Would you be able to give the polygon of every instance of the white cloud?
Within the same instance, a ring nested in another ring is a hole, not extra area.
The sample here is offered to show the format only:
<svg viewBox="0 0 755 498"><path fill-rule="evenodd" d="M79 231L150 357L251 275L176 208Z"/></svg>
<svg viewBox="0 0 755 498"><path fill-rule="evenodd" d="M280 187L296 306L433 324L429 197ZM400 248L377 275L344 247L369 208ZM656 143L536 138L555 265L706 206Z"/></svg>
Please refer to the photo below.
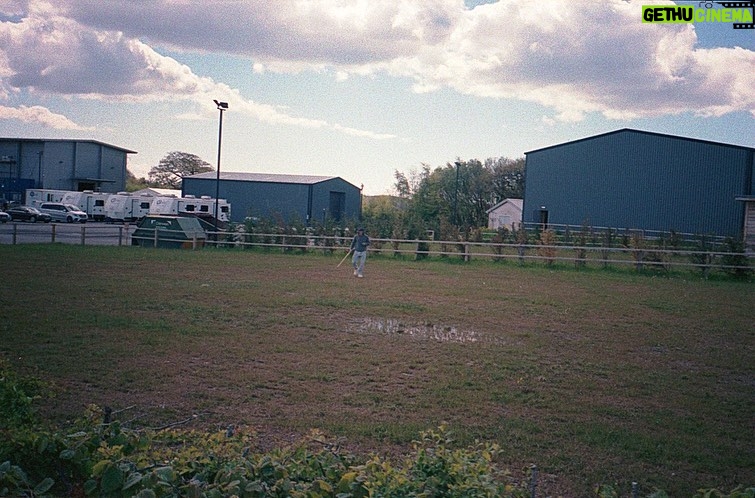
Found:
<svg viewBox="0 0 755 498"><path fill-rule="evenodd" d="M178 99L206 102L208 97L233 101L233 108L270 123L336 130L370 138L384 138L392 135L359 130L313 118L302 117L241 97L238 92L209 78L198 77L190 68L158 53L161 47L178 51L235 54L252 59L253 73L276 72L330 71L338 82L351 76L384 73L412 80L415 92L432 92L448 87L465 94L488 98L505 98L535 102L553 110L552 119L570 122L582 120L588 113L599 113L610 119L627 119L689 112L701 115L717 115L744 110L755 113L755 51L738 48L699 48L693 25L643 25L639 1L505 0L466 10L461 0L295 0L209 0L202 2L163 0L137 2L122 0L68 0L61 5L35 0L12 2L0 10L17 12L26 9L20 22L0 22L0 75L6 95L22 89L43 94L71 95L102 99L140 101Z"/></svg>
<svg viewBox="0 0 755 498"><path fill-rule="evenodd" d="M47 127L62 130L87 131L93 131L95 128L80 126L62 115L51 112L50 110L40 106L21 106L17 108L0 106L0 119L7 119L18 120L27 123L35 123Z"/></svg>
<svg viewBox="0 0 755 498"><path fill-rule="evenodd" d="M755 109L755 95L742 89L755 88L755 52L736 48L703 49L697 47L694 27L686 25L649 25L641 23L640 4L620 1L592 2L565 0L531 2L527 0L509 0L479 7L469 12L445 45L425 46L410 65L393 64L392 71L415 78L417 91L450 86L460 92L484 97L513 98L535 102L554 109L556 120L579 121L588 113L598 112L609 118L631 118L688 112L719 115L724 111Z"/></svg>
<svg viewBox="0 0 755 498"><path fill-rule="evenodd" d="M0 73L5 94L22 89L35 93L124 102L148 102L164 100L183 100L197 102L197 109L207 109L206 103L216 98L228 101L236 112L241 112L264 122L310 128L328 128L349 134L377 139L386 138L385 134L345 127L318 119L292 116L273 106L258 103L242 97L239 92L210 78L197 76L189 67L159 53L138 39L126 37L121 31L101 31L83 26L76 21L63 16L48 4L39 1L21 22L0 22ZM209 111L203 114L183 113L180 118L215 118Z"/></svg>

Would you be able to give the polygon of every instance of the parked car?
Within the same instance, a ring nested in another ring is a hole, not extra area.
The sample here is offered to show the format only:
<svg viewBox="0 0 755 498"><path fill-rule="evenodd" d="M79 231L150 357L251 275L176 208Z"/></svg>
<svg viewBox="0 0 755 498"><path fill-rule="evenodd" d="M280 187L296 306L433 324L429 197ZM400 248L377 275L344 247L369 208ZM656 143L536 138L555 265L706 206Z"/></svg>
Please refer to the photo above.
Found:
<svg viewBox="0 0 755 498"><path fill-rule="evenodd" d="M3 211L0 211L0 223L5 223L12 220L12 218L10 215Z"/></svg>
<svg viewBox="0 0 755 498"><path fill-rule="evenodd" d="M76 222L84 223L87 221L88 215L77 206L70 204L51 202L45 202L40 205L38 209L43 213L47 213L51 216L53 221L60 221L69 223Z"/></svg>
<svg viewBox="0 0 755 498"><path fill-rule="evenodd" d="M41 212L37 209L29 206L17 206L8 209L7 212L11 217L12 220L28 221L33 223L37 221L41 221L47 223L52 220L51 215Z"/></svg>

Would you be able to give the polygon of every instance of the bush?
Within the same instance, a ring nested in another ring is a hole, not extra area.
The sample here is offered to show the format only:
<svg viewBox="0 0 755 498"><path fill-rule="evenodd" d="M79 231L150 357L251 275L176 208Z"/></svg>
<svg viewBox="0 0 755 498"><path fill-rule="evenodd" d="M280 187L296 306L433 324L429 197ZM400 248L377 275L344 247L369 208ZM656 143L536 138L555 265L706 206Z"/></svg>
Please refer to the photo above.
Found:
<svg viewBox="0 0 755 498"><path fill-rule="evenodd" d="M724 249L725 253L722 257L722 264L725 272L737 278L747 278L753 273L752 268L749 267L749 259L745 254L745 245L743 240L727 237L724 242Z"/></svg>
<svg viewBox="0 0 755 498"><path fill-rule="evenodd" d="M34 379L27 378L23 379L18 377L8 366L4 361L0 360L0 430L21 426L33 425L36 421L32 403L34 399L42 394L44 387L43 383Z"/></svg>
<svg viewBox="0 0 755 498"><path fill-rule="evenodd" d="M124 427L117 421L110 421L110 412L91 405L84 417L65 430L30 429L18 426L9 430L12 442L0 460L0 496L20 496L197 497L326 497L355 498L371 496L400 497L408 496L473 497L526 496L523 490L505 482L507 475L495 467L494 459L498 452L498 446L479 444L466 449L453 449L449 434L444 427L423 433L414 444L414 453L397 466L375 455L363 464L315 431L294 446L253 455L250 450L255 434L245 427L230 427L221 431L209 432L182 429L156 430L136 430Z"/></svg>
<svg viewBox="0 0 755 498"><path fill-rule="evenodd" d="M495 463L500 451L498 445L478 442L466 448L456 448L446 425L423 433L412 445L412 452L396 464L377 455L362 461L342 450L316 430L294 445L259 454L250 452L256 433L245 427L231 427L213 432L173 428L165 430L130 429L111 419L114 412L90 405L82 418L66 429L51 430L24 424L6 425L2 433L11 444L3 446L0 455L0 496L94 496L147 498L156 497L262 497L351 498L384 497L490 498L497 497L523 498L531 495L525 486L513 482L507 471L500 469ZM17 394L23 389L8 388L26 384L2 366L4 398L17 396L20 401L3 404L3 414L30 413L29 396ZM740 487L727 494L715 489L701 490L694 498L755 498L755 488ZM610 498L619 494L613 486L598 486L595 495ZM667 495L661 491L656 491L648 497L660 498Z"/></svg>

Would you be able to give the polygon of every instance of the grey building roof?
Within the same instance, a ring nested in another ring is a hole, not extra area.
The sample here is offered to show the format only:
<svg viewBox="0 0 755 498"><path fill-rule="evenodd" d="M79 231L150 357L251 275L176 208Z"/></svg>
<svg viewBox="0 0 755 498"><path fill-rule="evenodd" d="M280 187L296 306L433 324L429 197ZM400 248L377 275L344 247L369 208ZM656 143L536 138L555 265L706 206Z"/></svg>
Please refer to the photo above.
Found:
<svg viewBox="0 0 755 498"><path fill-rule="evenodd" d="M108 147L117 150L119 150L128 154L136 154L137 152L123 147L117 146L96 140L84 139L61 139L39 138L22 138L4 137L0 137L0 141L34 142L40 143L43 142L69 142L90 143Z"/></svg>
<svg viewBox="0 0 755 498"><path fill-rule="evenodd" d="M526 155L531 153L558 147L562 145L570 145L584 141L591 140L600 137L629 132L654 136L663 137L696 142L737 148L749 150L755 150L753 147L724 143L673 135L627 128L623 128L609 132L571 141L545 147L525 152L524 154Z"/></svg>
<svg viewBox="0 0 755 498"><path fill-rule="evenodd" d="M276 183L299 184L314 184L333 179L338 178L333 176L297 175L258 173L225 172L220 171L220 180L245 181L255 182ZM207 172L193 175L186 178L205 179L217 179L217 172Z"/></svg>

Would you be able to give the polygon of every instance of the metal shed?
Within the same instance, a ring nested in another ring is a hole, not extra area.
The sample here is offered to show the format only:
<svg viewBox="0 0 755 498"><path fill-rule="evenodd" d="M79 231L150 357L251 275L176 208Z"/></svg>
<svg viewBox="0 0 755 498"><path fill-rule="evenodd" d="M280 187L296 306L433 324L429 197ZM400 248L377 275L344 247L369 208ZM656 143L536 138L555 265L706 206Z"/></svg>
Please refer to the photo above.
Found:
<svg viewBox="0 0 755 498"><path fill-rule="evenodd" d="M349 219L359 219L361 215L361 189L338 177L306 175L295 175L252 173L221 172L219 186L216 172L208 172L184 178L182 184L182 194L205 195L215 196L217 187L220 199L225 199L233 206L231 222L243 222L246 217L265 217L280 216L288 221L295 217L306 223L323 222L328 219L338 222Z"/></svg>
<svg viewBox="0 0 755 498"><path fill-rule="evenodd" d="M725 236L738 236L742 234L744 219L744 204L736 198L752 196L755 182L753 175L755 148L629 129L615 131L526 153L525 191L523 213L523 222L574 225L587 224L594 227L627 228Z"/></svg>
<svg viewBox="0 0 755 498"><path fill-rule="evenodd" d="M24 201L23 194L26 189L38 188L77 191L88 190L113 193L124 190L127 176L127 155L137 153L128 149L92 140L41 139L21 138L0 138L0 197L10 201Z"/></svg>

